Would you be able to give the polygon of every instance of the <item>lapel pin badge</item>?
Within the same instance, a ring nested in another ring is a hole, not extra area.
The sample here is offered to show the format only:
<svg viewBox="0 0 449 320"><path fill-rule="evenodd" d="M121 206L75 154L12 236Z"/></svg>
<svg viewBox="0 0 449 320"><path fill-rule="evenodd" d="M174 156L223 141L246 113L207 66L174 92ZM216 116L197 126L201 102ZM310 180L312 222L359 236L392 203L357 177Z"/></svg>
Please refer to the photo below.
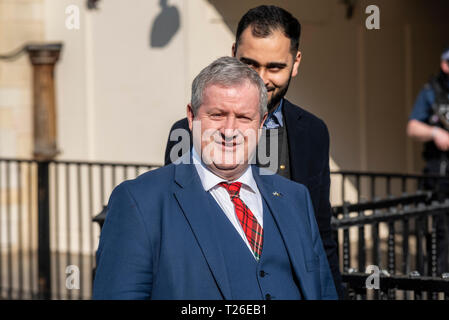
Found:
<svg viewBox="0 0 449 320"><path fill-rule="evenodd" d="M278 197L282 197L282 194L276 191L272 193L274 197L275 196Z"/></svg>

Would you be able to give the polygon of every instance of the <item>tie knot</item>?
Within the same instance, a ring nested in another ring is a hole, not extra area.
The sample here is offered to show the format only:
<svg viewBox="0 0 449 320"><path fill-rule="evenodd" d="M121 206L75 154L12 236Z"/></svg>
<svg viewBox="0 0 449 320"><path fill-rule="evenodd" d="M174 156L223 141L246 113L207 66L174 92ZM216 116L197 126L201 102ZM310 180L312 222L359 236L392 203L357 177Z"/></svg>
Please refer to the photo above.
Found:
<svg viewBox="0 0 449 320"><path fill-rule="evenodd" d="M269 114L264 124L264 128L269 129L275 129L281 126L279 120L274 113L271 114Z"/></svg>
<svg viewBox="0 0 449 320"><path fill-rule="evenodd" d="M241 187L242 184L240 182L236 182L229 184L224 182L220 182L219 185L225 188L228 192L231 197L231 198L238 197Z"/></svg>

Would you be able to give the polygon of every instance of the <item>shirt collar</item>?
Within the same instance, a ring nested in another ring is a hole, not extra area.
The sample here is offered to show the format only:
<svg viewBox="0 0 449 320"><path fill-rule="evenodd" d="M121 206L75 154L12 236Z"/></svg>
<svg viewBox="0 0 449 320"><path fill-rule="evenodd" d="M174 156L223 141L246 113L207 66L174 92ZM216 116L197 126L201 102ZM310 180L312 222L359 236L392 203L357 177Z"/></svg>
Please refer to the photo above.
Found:
<svg viewBox="0 0 449 320"><path fill-rule="evenodd" d="M205 191L209 191L217 186L221 182L231 183L234 182L241 182L243 187L251 192L255 193L257 189L257 185L252 174L252 170L250 165L239 178L235 180L230 182L216 175L206 167L198 153L196 152L195 147L192 147L192 159L201 181L203 187Z"/></svg>
<svg viewBox="0 0 449 320"><path fill-rule="evenodd" d="M273 112L269 113L267 118L264 124L264 127L268 127L266 126L268 123L270 118L275 118L280 127L284 126L283 125L283 117L282 113L283 103L284 99L282 98L279 104L279 105Z"/></svg>

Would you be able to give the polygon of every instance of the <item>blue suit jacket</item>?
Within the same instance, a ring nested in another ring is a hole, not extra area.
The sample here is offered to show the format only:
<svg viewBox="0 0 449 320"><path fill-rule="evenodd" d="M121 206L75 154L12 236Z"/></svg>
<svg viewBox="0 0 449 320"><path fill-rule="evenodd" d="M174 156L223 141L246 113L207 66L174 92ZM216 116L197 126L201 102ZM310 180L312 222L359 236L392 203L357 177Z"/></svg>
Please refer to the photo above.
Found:
<svg viewBox="0 0 449 320"><path fill-rule="evenodd" d="M232 299L229 280L220 246L224 244L214 234L212 217L207 213L213 210L194 166L186 164L171 165L146 173L134 180L124 182L115 188L110 198L106 220L102 230L97 256L97 268L94 284L93 299ZM296 276L305 299L336 299L337 295L328 263L321 241L308 191L304 186L275 175L260 175L257 167L253 166L253 174L260 191L271 211L282 235Z"/></svg>

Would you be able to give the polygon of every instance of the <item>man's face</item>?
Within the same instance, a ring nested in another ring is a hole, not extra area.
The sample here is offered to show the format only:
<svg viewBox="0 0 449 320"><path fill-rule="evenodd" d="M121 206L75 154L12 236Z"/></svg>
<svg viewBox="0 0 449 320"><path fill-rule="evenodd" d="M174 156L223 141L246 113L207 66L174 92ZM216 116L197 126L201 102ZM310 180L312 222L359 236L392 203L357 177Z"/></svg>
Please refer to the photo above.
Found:
<svg viewBox="0 0 449 320"><path fill-rule="evenodd" d="M296 77L301 58L301 54L298 50L294 58L290 50L291 41L282 32L277 30L273 31L271 35L265 38L256 37L252 35L251 27L248 27L242 32L236 52L234 43L232 51L234 57L247 64L255 70L263 80L267 88L268 94L268 107L269 111L273 111L278 105L282 97L286 94L291 78Z"/></svg>
<svg viewBox="0 0 449 320"><path fill-rule="evenodd" d="M449 74L449 60L442 60L441 63L441 68L444 73Z"/></svg>
<svg viewBox="0 0 449 320"><path fill-rule="evenodd" d="M266 114L262 120L259 108L259 92L256 86L248 82L242 84L230 87L226 87L219 85L210 85L203 91L203 101L195 116L189 103L187 110L190 130L192 130L194 146L197 151L201 150L202 159L208 168L217 175L228 180L236 180L248 166L248 160L254 153L258 140L258 131L262 126Z"/></svg>

